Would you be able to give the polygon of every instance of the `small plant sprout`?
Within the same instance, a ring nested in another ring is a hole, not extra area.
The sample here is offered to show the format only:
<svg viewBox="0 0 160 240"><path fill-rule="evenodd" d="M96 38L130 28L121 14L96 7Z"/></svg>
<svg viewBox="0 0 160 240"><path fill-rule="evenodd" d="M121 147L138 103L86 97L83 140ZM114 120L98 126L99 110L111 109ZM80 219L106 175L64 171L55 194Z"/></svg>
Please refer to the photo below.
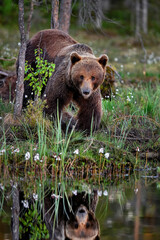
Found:
<svg viewBox="0 0 160 240"><path fill-rule="evenodd" d="M29 160L30 158L30 152L26 152L25 156L25 160Z"/></svg>
<svg viewBox="0 0 160 240"><path fill-rule="evenodd" d="M51 77L52 73L53 73L55 68L55 64L51 63L48 63L46 59L45 61L43 58L43 53L42 49L35 49L35 53L36 65L37 71L34 71L32 67L26 61L25 66L25 72L26 76L24 80L27 81L29 81L29 84L32 88L35 93L38 97L40 96L43 88L46 84L49 77Z"/></svg>
<svg viewBox="0 0 160 240"><path fill-rule="evenodd" d="M73 153L77 155L79 154L79 149L76 149Z"/></svg>

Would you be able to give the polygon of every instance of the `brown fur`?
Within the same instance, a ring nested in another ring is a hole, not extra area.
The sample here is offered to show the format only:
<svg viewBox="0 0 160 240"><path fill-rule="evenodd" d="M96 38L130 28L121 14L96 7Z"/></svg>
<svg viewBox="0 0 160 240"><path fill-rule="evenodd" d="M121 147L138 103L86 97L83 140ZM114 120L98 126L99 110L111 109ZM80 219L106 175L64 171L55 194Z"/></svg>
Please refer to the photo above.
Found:
<svg viewBox="0 0 160 240"><path fill-rule="evenodd" d="M14 99L15 95L16 82L17 80L16 74L13 74L13 75L5 77L5 78L0 81L0 98L1 98L5 101L11 100L12 101Z"/></svg>
<svg viewBox="0 0 160 240"><path fill-rule="evenodd" d="M68 114L68 117L71 122L71 127L76 124L77 129L90 131L92 125L93 129L97 129L100 124L102 113L101 101L100 86L103 82L106 70L106 66L108 58L104 55L97 59L93 54L92 49L86 45L78 43L72 38L64 32L57 30L45 30L36 34L29 42L27 46L26 59L34 68L34 49L39 48L43 49L43 58L54 62L56 66L53 76L49 79L44 92L44 98L47 102L47 106L44 111L48 114L52 114L55 118L57 114L57 109L59 109L59 116L62 116L62 124L64 121L63 114L67 116L63 109L72 101L75 102L79 108L78 115L74 117ZM25 88L25 94L30 96L31 92L31 88L27 85Z"/></svg>

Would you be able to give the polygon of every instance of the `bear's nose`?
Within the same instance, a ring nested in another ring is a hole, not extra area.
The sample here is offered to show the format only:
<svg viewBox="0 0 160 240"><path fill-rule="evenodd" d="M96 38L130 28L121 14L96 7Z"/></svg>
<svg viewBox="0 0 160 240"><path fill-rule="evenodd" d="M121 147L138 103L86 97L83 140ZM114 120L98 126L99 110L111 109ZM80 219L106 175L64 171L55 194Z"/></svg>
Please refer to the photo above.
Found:
<svg viewBox="0 0 160 240"><path fill-rule="evenodd" d="M90 94L90 90L83 90L83 94L85 95L89 95Z"/></svg>
<svg viewBox="0 0 160 240"><path fill-rule="evenodd" d="M82 208L81 210L80 208L78 212L81 214L85 213L85 210Z"/></svg>

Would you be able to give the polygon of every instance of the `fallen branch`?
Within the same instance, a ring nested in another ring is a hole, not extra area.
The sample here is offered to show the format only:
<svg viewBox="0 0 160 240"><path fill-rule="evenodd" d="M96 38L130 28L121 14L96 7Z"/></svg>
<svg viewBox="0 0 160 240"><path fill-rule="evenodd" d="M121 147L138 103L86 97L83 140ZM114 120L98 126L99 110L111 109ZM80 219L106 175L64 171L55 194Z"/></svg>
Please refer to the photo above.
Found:
<svg viewBox="0 0 160 240"><path fill-rule="evenodd" d="M1 71L0 70L0 75L2 75L6 77L10 75L9 74L5 72Z"/></svg>
<svg viewBox="0 0 160 240"><path fill-rule="evenodd" d="M17 58L15 57L14 57L10 59L8 59L0 57L0 60L5 61L11 61L15 60L16 62Z"/></svg>

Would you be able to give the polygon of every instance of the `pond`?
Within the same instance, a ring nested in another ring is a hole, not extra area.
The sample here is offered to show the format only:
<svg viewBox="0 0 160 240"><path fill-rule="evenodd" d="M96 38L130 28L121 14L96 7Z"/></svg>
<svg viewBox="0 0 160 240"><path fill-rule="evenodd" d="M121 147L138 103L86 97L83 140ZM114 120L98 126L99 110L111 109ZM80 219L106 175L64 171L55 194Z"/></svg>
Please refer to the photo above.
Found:
<svg viewBox="0 0 160 240"><path fill-rule="evenodd" d="M50 236L54 234L54 239L65 239L63 235L67 234L69 240L71 236L75 239L84 239L121 240L126 239L143 240L160 240L160 182L156 167L150 171L150 169L133 172L131 175L125 174L121 177L117 176L113 178L103 177L100 182L81 179L68 179L62 180L54 179L37 180L33 183L32 181L25 182L25 179L21 179L17 182L15 181L6 180L0 183L0 240L8 240L12 239L11 234L11 226L16 230L16 214L11 223L11 216L15 211L17 207L17 196L20 200L19 220L20 226L20 239L49 239L49 230Z"/></svg>

